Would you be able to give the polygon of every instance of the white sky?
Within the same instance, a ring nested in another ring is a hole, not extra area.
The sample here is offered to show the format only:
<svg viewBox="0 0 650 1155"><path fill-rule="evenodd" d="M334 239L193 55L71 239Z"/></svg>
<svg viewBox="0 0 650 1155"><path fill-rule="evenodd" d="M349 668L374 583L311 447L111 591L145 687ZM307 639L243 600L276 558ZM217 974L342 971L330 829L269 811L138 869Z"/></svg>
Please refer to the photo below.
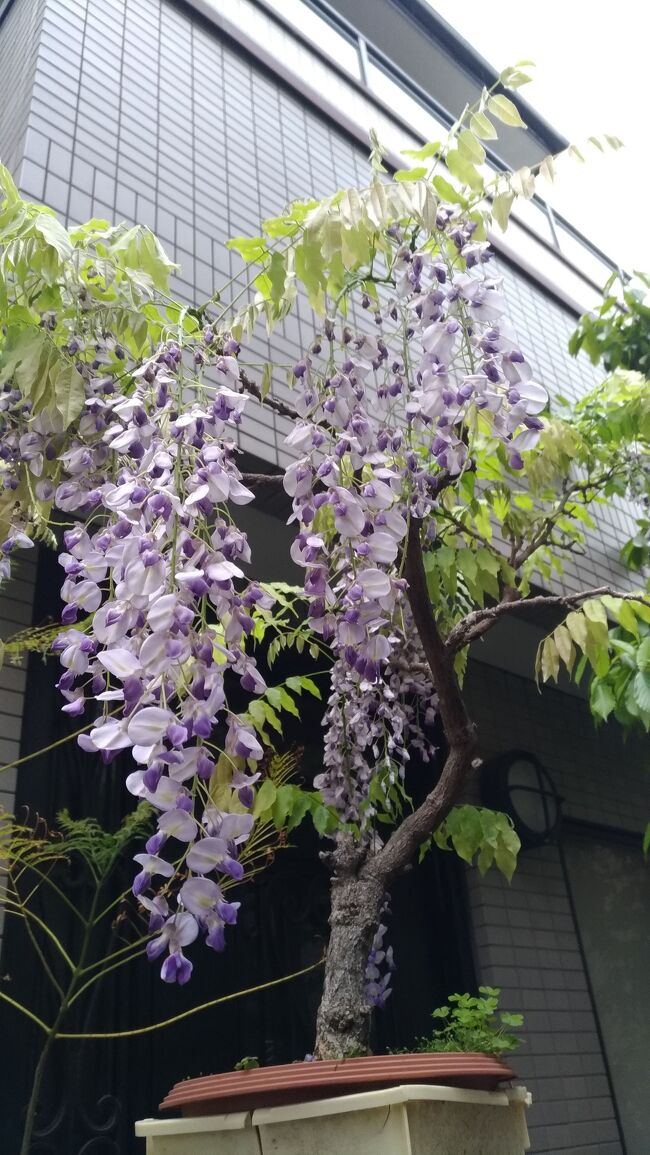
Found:
<svg viewBox="0 0 650 1155"><path fill-rule="evenodd" d="M650 131L650 85L649 81L650 7L643 0L479 0L428 0L432 7L498 70L521 60L535 60L534 81L520 90L521 96L569 140L579 145L591 135L610 133L623 139L626 148L601 156L591 145L586 148L587 164L571 161L565 163L553 187L540 180L539 193L557 207L575 226L627 270L638 269L650 272Z"/></svg>

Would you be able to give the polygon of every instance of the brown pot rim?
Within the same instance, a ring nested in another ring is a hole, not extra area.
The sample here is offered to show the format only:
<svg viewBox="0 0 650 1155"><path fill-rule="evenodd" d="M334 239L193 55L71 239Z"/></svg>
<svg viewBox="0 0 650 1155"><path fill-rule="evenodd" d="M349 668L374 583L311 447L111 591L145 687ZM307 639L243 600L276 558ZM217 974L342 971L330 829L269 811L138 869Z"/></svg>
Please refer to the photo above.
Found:
<svg viewBox="0 0 650 1155"><path fill-rule="evenodd" d="M221 1114L333 1097L405 1084L436 1084L468 1089L494 1091L501 1083L514 1079L514 1073L500 1058L482 1053L450 1052L445 1053L372 1056L339 1060L307 1061L199 1077L178 1082L160 1104L162 1110L179 1110L186 1116Z"/></svg>

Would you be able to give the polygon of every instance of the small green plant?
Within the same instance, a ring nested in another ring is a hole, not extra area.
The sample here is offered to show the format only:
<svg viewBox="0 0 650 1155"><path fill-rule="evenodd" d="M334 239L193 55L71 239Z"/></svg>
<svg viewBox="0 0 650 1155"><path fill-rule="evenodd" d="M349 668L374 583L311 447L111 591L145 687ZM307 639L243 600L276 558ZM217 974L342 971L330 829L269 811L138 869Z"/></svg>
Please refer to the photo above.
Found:
<svg viewBox="0 0 650 1155"><path fill-rule="evenodd" d="M234 1071L245 1071L259 1068L261 1065L259 1059L255 1056L245 1056L234 1065Z"/></svg>
<svg viewBox="0 0 650 1155"><path fill-rule="evenodd" d="M520 1027L523 1023L523 1015L498 1011L500 989L481 986L477 997L467 993L450 995L448 1004L432 1011L432 1018L440 1020L445 1024L432 1032L431 1036L419 1039L408 1051L418 1053L455 1052L477 1052L498 1055L517 1049L523 1040L506 1029Z"/></svg>

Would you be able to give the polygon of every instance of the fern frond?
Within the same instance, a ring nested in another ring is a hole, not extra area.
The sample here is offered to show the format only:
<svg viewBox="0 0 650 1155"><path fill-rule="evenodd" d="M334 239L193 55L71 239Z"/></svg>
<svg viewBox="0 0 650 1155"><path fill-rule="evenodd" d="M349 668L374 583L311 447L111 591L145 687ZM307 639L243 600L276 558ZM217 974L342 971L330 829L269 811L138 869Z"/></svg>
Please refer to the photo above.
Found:
<svg viewBox="0 0 650 1155"><path fill-rule="evenodd" d="M302 759L303 749L298 746L283 753L274 752L269 760L266 772L267 776L277 786L283 785L294 776Z"/></svg>
<svg viewBox="0 0 650 1155"><path fill-rule="evenodd" d="M61 832L60 845L67 855L76 853L83 859L96 877L102 877L108 872L116 860L129 843L145 835L151 828L153 809L149 804L141 802L133 811L124 818L120 826L115 832L106 831L94 817L73 819L67 810L60 811L56 818Z"/></svg>

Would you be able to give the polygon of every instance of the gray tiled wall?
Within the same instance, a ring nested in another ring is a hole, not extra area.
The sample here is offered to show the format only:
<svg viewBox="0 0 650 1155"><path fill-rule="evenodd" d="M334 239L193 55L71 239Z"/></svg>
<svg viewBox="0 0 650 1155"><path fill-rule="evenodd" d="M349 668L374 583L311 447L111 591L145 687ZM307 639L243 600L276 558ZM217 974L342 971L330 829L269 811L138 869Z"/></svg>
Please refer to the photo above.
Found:
<svg viewBox="0 0 650 1155"><path fill-rule="evenodd" d="M15 172L24 153L24 141L34 79L34 72L40 49L40 28L45 0L31 0L30 3L15 4L6 11L0 32L0 160L11 172Z"/></svg>
<svg viewBox="0 0 650 1155"><path fill-rule="evenodd" d="M535 1094L530 1119L534 1151L562 1155L572 1149L593 1155L622 1155L612 1102L559 849L554 845L522 853L511 885L493 870L482 879L476 871L468 872L476 957L481 980L502 989L504 1006L524 1013L526 1046L516 1060L517 1071ZM650 784L647 740L628 738L625 744L615 723L595 730L584 700L547 688L541 696L534 682L477 662L470 664L466 685L471 714L477 722L483 758L517 747L535 753L550 772L561 797L564 818L638 832L650 816Z"/></svg>
<svg viewBox="0 0 650 1155"><path fill-rule="evenodd" d="M512 267L502 266L510 317L515 327L522 347L529 357L536 376L548 389L551 395L556 394L575 400L602 380L602 370L593 366L586 356L571 357L568 352L568 342L577 320L565 307L538 288ZM560 584L570 591L608 583L619 589L624 589L630 585L630 579L619 559L620 545L636 531L630 505L615 499L597 511L597 528L588 532L585 555L575 555L567 562L564 576Z"/></svg>
<svg viewBox="0 0 650 1155"><path fill-rule="evenodd" d="M512 1059L518 1075L533 1092L533 1103L528 1119L533 1152L563 1155L570 1151L588 1155L623 1155L590 994L562 867L557 846L523 852L510 886L492 871L481 880L475 872L468 872L475 952L481 981L501 989L501 1006L524 1013L524 1047Z"/></svg>
<svg viewBox="0 0 650 1155"><path fill-rule="evenodd" d="M179 3L166 0L17 0L0 30L0 60L13 60L17 44L29 66L16 64L13 85L32 85L20 95L24 124L0 118L0 148L18 173L25 194L47 201L69 223L93 216L141 221L155 229L181 268L174 289L185 298L208 297L216 285L241 273L241 262L223 246L227 236L256 231L260 218L278 211L289 200L365 179L365 153L312 108ZM483 977L502 986L511 1005L526 1011L532 1040L521 1066L541 1104L534 1111L534 1151L561 1154L571 1148L593 1155L619 1155L608 1088L556 848L526 854L511 890L495 878L471 879L477 956ZM532 683L476 665L468 683L487 752L520 744L537 751L553 771L572 815L636 830L645 799L638 763L629 758L617 778L607 772L620 753L620 740L608 728L596 740L580 701L549 691L541 706ZM570 360L565 347L574 319L555 301L508 266L503 267L513 320L542 381L565 394L579 392L598 379L587 362ZM624 580L616 559L624 515L613 509L605 514L585 556L567 576L567 584ZM254 354L291 364L310 336L311 316L300 303L296 315L270 337L256 337ZM282 463L286 422L264 411L247 422L241 446L273 463ZM26 30L38 10L42 32L28 43ZM20 672L7 691L21 694Z"/></svg>

